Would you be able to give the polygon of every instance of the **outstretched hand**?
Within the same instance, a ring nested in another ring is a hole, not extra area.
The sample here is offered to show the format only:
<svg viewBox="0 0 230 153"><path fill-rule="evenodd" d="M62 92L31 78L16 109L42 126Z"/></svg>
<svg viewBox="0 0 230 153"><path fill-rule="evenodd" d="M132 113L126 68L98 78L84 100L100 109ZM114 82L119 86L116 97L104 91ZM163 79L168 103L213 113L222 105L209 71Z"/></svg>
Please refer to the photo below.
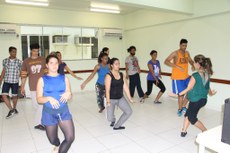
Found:
<svg viewBox="0 0 230 153"><path fill-rule="evenodd" d="M212 96L216 94L218 92L215 90L210 90L209 95Z"/></svg>
<svg viewBox="0 0 230 153"><path fill-rule="evenodd" d="M86 84L84 83L82 83L81 86L81 90L83 90L85 88Z"/></svg>

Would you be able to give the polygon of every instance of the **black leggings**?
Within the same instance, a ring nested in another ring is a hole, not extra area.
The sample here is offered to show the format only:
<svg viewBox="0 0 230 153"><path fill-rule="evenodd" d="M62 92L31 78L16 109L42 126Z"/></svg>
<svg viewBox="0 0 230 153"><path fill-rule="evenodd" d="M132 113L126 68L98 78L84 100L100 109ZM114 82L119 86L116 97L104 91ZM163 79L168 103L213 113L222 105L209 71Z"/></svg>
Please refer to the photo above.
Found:
<svg viewBox="0 0 230 153"><path fill-rule="evenodd" d="M59 146L59 152L57 153L67 153L71 145L75 138L74 125L72 120L66 120L59 122L59 126L63 133L65 138L60 145L60 141L58 137L58 125L48 126L46 126L46 133L49 140L52 145Z"/></svg>
<svg viewBox="0 0 230 153"><path fill-rule="evenodd" d="M193 126L198 120L197 115L199 111L202 107L206 105L207 101L207 99L203 98L196 102L190 102L188 108L186 112L185 117L188 117L188 119Z"/></svg>
<svg viewBox="0 0 230 153"><path fill-rule="evenodd" d="M156 81L154 80L147 80L147 92L144 94L149 95L150 95L152 91L153 84L157 85L156 84ZM159 78L158 81L157 87L160 88L161 92L164 93L166 89L163 83Z"/></svg>

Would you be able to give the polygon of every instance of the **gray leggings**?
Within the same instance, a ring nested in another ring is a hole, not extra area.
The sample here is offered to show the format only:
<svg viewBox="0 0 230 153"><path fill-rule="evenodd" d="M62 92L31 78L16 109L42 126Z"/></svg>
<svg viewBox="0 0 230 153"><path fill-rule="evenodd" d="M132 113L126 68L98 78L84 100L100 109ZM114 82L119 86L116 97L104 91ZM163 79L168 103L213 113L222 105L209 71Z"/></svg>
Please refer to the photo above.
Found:
<svg viewBox="0 0 230 153"><path fill-rule="evenodd" d="M123 97L120 99L110 99L110 103L111 103L109 107L107 109L107 117L108 121L113 122L117 121L116 120L114 113L115 108L116 104L123 112L123 113L117 122L114 127L117 128L123 125L127 119L131 116L132 112L132 110L126 99Z"/></svg>

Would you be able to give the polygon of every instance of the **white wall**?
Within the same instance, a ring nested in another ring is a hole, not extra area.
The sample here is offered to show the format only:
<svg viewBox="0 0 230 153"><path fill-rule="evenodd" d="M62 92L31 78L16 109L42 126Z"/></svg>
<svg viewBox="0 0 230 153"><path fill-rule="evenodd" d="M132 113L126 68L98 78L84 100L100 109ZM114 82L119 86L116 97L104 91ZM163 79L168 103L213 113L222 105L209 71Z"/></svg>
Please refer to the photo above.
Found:
<svg viewBox="0 0 230 153"><path fill-rule="evenodd" d="M152 20L146 20L144 18L145 16L149 17L147 12L142 12L141 16L138 16L136 21L136 13L130 14L125 17L129 18L125 26L125 43L128 46L134 44L137 48L137 56L139 57L140 63L142 69L147 69L146 62L150 59L149 52L154 49L158 51L158 57L161 62L163 72L171 72L171 68L167 67L163 62L168 55L179 47L179 42L181 38L187 38L189 42L188 45L188 49L193 58L196 54L203 54L208 57L212 58L214 73L213 78L224 79L229 80L230 72L227 67L230 55L230 42L229 44L230 36L230 29L229 31L230 23L229 19L230 17L230 11L225 10L221 14L220 10L214 10L219 13L213 13L209 15L205 12L202 13L206 14L204 16L194 17L192 18L188 16L186 19L184 15L179 15L173 19L175 20L167 18L159 19L159 22L153 22L162 17L154 15ZM219 110L221 110L224 99L229 97L230 86L221 84L211 83L212 87L217 90L218 90L218 94L214 97L210 98L208 105L208 107ZM171 82L168 78L162 79L167 83L168 91L171 91ZM145 79L147 78L143 78L142 82L146 82ZM145 83L142 83L144 88L146 88ZM129 22L132 18L134 22ZM139 23L137 27L135 23ZM230 7L227 8L230 10ZM164 12L163 15L164 18Z"/></svg>

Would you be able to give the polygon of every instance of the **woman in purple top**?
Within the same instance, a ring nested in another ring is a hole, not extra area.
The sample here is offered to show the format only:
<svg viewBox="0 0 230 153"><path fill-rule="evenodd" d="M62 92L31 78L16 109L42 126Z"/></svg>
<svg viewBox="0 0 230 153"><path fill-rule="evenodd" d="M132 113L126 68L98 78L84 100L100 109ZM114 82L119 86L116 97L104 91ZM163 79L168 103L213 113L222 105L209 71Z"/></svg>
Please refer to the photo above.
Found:
<svg viewBox="0 0 230 153"><path fill-rule="evenodd" d="M148 68L149 70L147 78L147 91L144 96L144 98L147 98L151 93L152 91L152 87L154 83L159 89L160 87L160 90L155 100L154 101L155 104L161 104L161 102L159 100L161 96L162 96L166 89L162 81L160 80L161 76L161 70L160 63L157 59L157 51L153 50L150 53L150 54L152 58L148 63Z"/></svg>
<svg viewBox="0 0 230 153"><path fill-rule="evenodd" d="M61 52L57 51L58 52L55 52L57 57L59 58L59 64L58 73L64 75L65 74L65 70L75 78L79 80L84 80L80 77L79 77L73 72L71 70L66 64L66 63L62 61L62 57Z"/></svg>

